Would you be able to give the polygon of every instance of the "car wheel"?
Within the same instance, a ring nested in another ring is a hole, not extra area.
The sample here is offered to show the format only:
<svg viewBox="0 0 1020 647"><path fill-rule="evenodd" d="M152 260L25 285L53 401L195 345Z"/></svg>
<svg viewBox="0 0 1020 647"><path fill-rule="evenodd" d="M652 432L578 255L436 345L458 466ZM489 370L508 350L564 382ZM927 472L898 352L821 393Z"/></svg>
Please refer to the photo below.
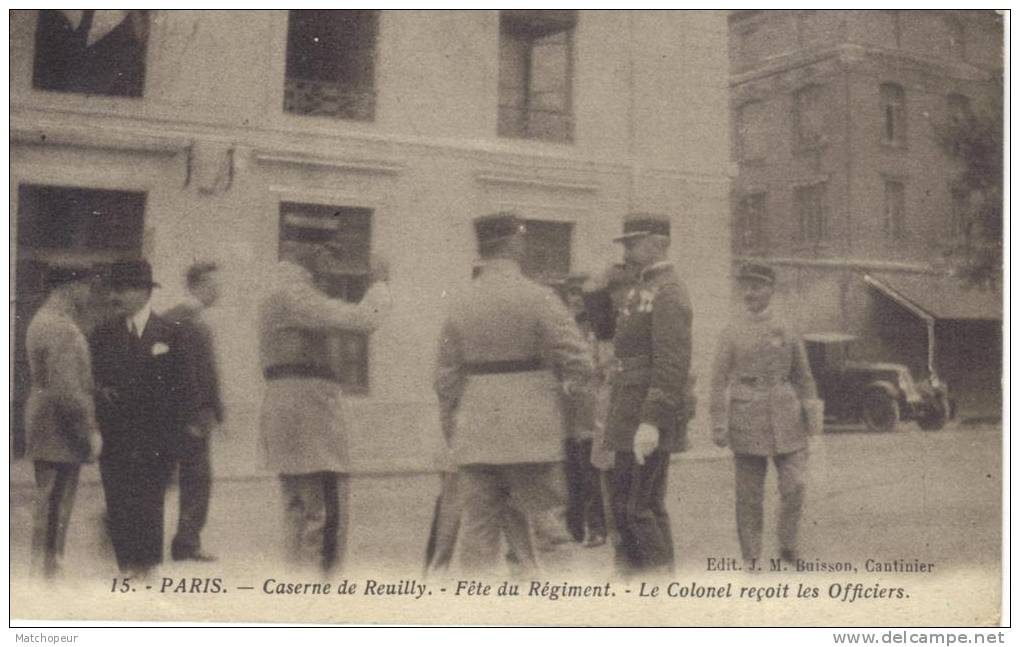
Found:
<svg viewBox="0 0 1020 647"><path fill-rule="evenodd" d="M900 417L899 404L884 391L879 389L874 389L866 393L863 405L862 416L868 429L877 432L888 432L894 429Z"/></svg>
<svg viewBox="0 0 1020 647"><path fill-rule="evenodd" d="M945 425L950 413L949 402L943 397L936 397L932 403L932 407L921 416L917 420L919 426L922 430L929 431L936 431L942 429Z"/></svg>

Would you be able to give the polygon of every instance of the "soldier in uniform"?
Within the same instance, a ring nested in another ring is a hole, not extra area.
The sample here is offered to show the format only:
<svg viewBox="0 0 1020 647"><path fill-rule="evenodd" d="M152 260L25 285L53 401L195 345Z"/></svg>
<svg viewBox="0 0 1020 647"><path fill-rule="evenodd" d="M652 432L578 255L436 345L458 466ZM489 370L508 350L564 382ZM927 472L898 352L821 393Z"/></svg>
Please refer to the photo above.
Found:
<svg viewBox="0 0 1020 647"><path fill-rule="evenodd" d="M479 276L466 293L452 303L440 337L435 384L445 428L458 469L458 485L462 494L461 569L470 573L489 573L496 567L501 529L509 506L531 517L556 510L561 512L566 498L563 478L564 428L557 390L573 393L585 387L592 373L591 355L571 316L554 292L524 277L521 272L526 231L522 220L514 214L500 213L474 221L480 255L485 261Z"/></svg>
<svg viewBox="0 0 1020 647"><path fill-rule="evenodd" d="M664 503L671 452L684 450L688 379L691 357L691 331L692 313L685 288L667 257L670 241L670 223L667 217L650 214L631 214L624 220L623 235L615 240L625 245L625 260L640 271L638 283L631 289L616 325L614 351L619 364L613 379L606 433L606 446L616 454L609 478L613 513L620 542L616 547L616 566L621 575L649 574L670 575L675 565L670 521Z"/></svg>
<svg viewBox="0 0 1020 647"><path fill-rule="evenodd" d="M372 264L372 285L358 304L330 298L316 287L312 279L342 250L332 244L295 246L285 249L285 258L276 267L268 289L258 308L260 359L266 386L261 415L261 447L266 467L279 474L287 520L287 557L300 567L328 573L341 565L345 553L349 490L346 476L349 469L345 425L339 416L341 391L338 376L330 362L329 335L341 330L371 332L381 324L391 305L384 266L377 260Z"/></svg>
<svg viewBox="0 0 1020 647"><path fill-rule="evenodd" d="M26 344L31 376L31 388L26 410L27 455L34 463L36 487L33 525L31 573L36 576L53 577L59 573L72 509L82 463L97 460L102 444L95 416L93 378L90 352L86 338L76 321L90 299L90 273L85 268L53 267L46 278L52 290L43 305L35 314L27 330Z"/></svg>
<svg viewBox="0 0 1020 647"><path fill-rule="evenodd" d="M736 514L739 541L746 568L754 569L761 550L764 485L769 458L777 468L781 503L778 533L782 559L793 562L796 558L797 539L805 488L809 426L804 416L805 403L816 403L816 389L802 341L786 321L774 314L770 304L776 280L773 268L757 264L745 264L737 276L746 311L733 320L721 333L712 379L711 410L713 441L721 447L730 446L735 456Z"/></svg>

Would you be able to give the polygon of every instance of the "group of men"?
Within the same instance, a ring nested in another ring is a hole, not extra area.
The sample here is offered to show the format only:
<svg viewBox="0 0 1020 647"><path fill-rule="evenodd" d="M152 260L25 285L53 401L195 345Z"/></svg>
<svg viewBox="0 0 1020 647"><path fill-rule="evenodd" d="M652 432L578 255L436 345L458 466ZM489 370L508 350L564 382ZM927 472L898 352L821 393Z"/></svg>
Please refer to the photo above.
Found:
<svg viewBox="0 0 1020 647"><path fill-rule="evenodd" d="M34 461L36 488L32 542L32 572L41 577L56 576L60 568L82 463L98 461L106 507L106 528L121 572L142 576L163 560L164 497L175 465L180 467L180 517L172 546L173 559L208 561L214 558L201 549L200 534L207 516L211 483L208 436L223 417L216 366L208 330L199 313L218 299L215 264L195 264L186 275L195 303L182 304L161 317L151 310L150 299L156 286L148 261L117 262L99 272L83 267L53 267L47 276L50 294L29 325L26 341L32 385L26 407L26 455Z"/></svg>
<svg viewBox="0 0 1020 647"><path fill-rule="evenodd" d="M435 383L443 429L456 468L445 476L429 551L430 568L444 568L452 559L454 537L459 545L461 572L485 575L499 570L499 546L506 543L512 572L526 573L540 567L528 539L551 553L549 522L561 521L567 500L564 465L577 494L570 526L575 540L586 523L589 540L610 528L617 576L669 576L675 570L674 543L666 496L671 454L687 449L686 425L696 411L691 378L692 312L684 285L669 260L670 220L654 214L629 214L623 223L624 264L613 266L599 287L603 299L581 297L591 309L577 308L577 290L567 295L568 310L553 291L522 275L527 233L525 222L513 213L501 213L475 220L480 270L467 293L453 299L440 336ZM800 338L769 308L777 277L769 266L745 265L737 276L746 309L722 333L712 379L711 415L714 443L732 448L735 458L738 538L747 569L756 571L761 549L763 486L769 457L778 469L782 503L779 530L782 559L796 560L798 528L804 495L808 435L819 430L821 417L814 384ZM577 458L587 453L596 473L594 489ZM608 503L603 525L590 506L604 493ZM596 431L594 442L586 443L575 427L586 424ZM597 329L610 319L611 343L602 344Z"/></svg>
<svg viewBox="0 0 1020 647"><path fill-rule="evenodd" d="M475 219L479 259L469 290L451 299L440 335L434 385L449 458L429 547L429 569L443 569L459 554L459 571L480 575L497 571L504 542L511 568L523 576L557 561L561 546L586 534L592 546L610 536L619 576L672 574L675 566L673 533L665 499L671 455L687 447L686 425L695 412L691 378L692 312L685 288L668 258L671 236L668 217L633 213L623 223L623 260L604 277L600 301L576 289L564 299L521 273L528 233L524 220L508 212ZM85 313L96 300L92 273L80 268L55 268L50 274L52 293L30 324L27 341L33 383L27 411L28 455L35 463L37 489L33 546L33 569L47 576L58 571L81 463L99 459L110 536L121 571L145 575L163 560L164 498L174 465L180 465L181 512L171 551L173 559L211 560L198 539L208 511L210 487L209 435L223 419L214 352L201 312L217 300L216 265L199 263L186 273L194 302L158 316L149 304L155 283L146 260L114 264L101 282L109 315L91 331ZM265 466L278 474L286 520L286 552L296 568L327 574L343 565L348 530L349 470L346 424L341 412L341 376L330 343L336 332L370 333L383 323L391 306L386 263L373 259L364 295L357 304L329 296L321 280L344 251L335 243L287 246L258 307L259 355L266 386L260 418L260 443ZM782 508L780 535L783 558L794 559L803 498L810 403L818 402L801 341L769 307L776 277L771 268L749 264L738 275L747 311L722 332L712 383L711 413L714 442L735 452L738 534L744 559L753 564L761 552L763 482L770 456L778 469ZM581 511L567 524L564 459L579 490Z"/></svg>

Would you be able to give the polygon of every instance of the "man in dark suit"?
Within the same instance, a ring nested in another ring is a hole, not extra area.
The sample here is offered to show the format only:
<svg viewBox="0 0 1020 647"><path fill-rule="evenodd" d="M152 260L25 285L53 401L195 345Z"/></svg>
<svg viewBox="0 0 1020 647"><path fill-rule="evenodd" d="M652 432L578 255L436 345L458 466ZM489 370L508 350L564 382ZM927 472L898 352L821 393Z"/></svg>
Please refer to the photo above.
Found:
<svg viewBox="0 0 1020 647"><path fill-rule="evenodd" d="M149 303L154 284L150 264L144 260L113 264L108 278L113 304L119 315L95 330L90 339L97 396L97 417L104 444L100 460L100 469L106 501L110 534L119 568L125 573L144 576L163 559L164 496L172 466L173 449L181 436L187 395L183 374L182 349L175 326L152 313Z"/></svg>
<svg viewBox="0 0 1020 647"><path fill-rule="evenodd" d="M202 550L200 535L207 519L211 492L210 436L214 428L223 421L223 408L220 396L217 367L210 328L202 319L202 313L219 300L218 267L213 263L201 262L190 266L185 277L188 289L194 299L183 303L164 313L164 317L177 326L184 349L186 382L190 390L187 409L184 413L184 430L176 457L179 470L179 514L177 531L171 545L171 555L174 560L214 561L215 557Z"/></svg>

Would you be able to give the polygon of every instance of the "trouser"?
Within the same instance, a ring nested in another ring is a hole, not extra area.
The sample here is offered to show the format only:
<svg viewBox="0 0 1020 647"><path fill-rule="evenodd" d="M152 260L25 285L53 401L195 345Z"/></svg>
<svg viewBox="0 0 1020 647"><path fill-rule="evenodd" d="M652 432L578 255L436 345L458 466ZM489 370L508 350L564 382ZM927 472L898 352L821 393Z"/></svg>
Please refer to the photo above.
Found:
<svg viewBox="0 0 1020 647"><path fill-rule="evenodd" d="M166 458L150 453L136 454L114 455L100 460L100 470L107 508L109 534L112 541L118 567L123 571L145 571L163 561L164 509L165 494L172 465Z"/></svg>
<svg viewBox="0 0 1020 647"><path fill-rule="evenodd" d="M566 517L568 529L575 541L582 541L587 533L591 535L606 536L605 521L602 510L602 501L599 471L591 464L592 438L568 440L566 444L566 456L565 467L568 495L568 501Z"/></svg>
<svg viewBox="0 0 1020 647"><path fill-rule="evenodd" d="M657 450L647 456L643 465L638 465L632 452L616 452L614 467L608 473L613 512L619 543L614 546L616 570L624 577L648 574L666 576L672 575L674 567L674 551L670 521L665 505L670 453Z"/></svg>
<svg viewBox="0 0 1020 647"><path fill-rule="evenodd" d="M78 463L53 462L38 460L34 462L35 482L35 494L32 541L31 572L33 576L47 578L59 575L62 564L67 531L77 489L80 467Z"/></svg>
<svg viewBox="0 0 1020 647"><path fill-rule="evenodd" d="M461 521L461 505L457 473L443 473L442 478L441 491L436 503L432 525L426 550L426 572L439 572L446 571L452 562ZM516 509L509 506L505 508L501 529L508 545L507 559L511 566L511 570L521 573L535 571L536 563L527 518Z"/></svg>
<svg viewBox="0 0 1020 647"><path fill-rule="evenodd" d="M564 525L565 488L561 463L526 463L499 465L476 464L459 467L458 480L463 517L461 523L461 569L468 574L486 575L493 573L497 564L501 532L505 532L512 551L517 552L517 544L523 544L523 539L513 539L528 531L529 519L534 523L536 541L552 562L558 561L555 553L559 544L569 540ZM527 564L527 555L518 554L517 558L522 562L517 566L522 575L537 568L534 558Z"/></svg>
<svg viewBox="0 0 1020 647"><path fill-rule="evenodd" d="M179 491L179 514L176 534L171 545L171 554L175 559L187 557L198 552L201 547L200 534L207 520L210 500L212 478L209 445L209 440L185 434L178 459Z"/></svg>
<svg viewBox="0 0 1020 647"><path fill-rule="evenodd" d="M347 474L328 471L303 474L281 474L280 478L286 518L286 550L288 560L300 568L319 571L327 574L342 567L345 555L348 527L349 482Z"/></svg>
<svg viewBox="0 0 1020 647"><path fill-rule="evenodd" d="M763 516L764 485L769 457L755 455L735 454L736 504L736 521L743 559L756 559L760 557ZM780 499L778 530L780 549L790 551L796 551L798 530L802 513L808 452L802 450L790 453L774 455L772 459L777 470Z"/></svg>

